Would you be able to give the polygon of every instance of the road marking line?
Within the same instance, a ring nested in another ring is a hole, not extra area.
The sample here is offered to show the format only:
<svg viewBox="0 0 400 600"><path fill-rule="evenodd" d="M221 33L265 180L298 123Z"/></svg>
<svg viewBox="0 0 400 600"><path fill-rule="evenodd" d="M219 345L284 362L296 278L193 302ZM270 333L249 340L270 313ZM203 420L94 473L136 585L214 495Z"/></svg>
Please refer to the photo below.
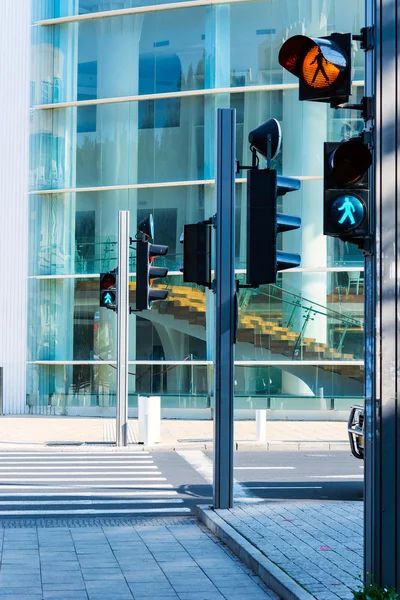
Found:
<svg viewBox="0 0 400 600"><path fill-rule="evenodd" d="M140 504L147 503L153 504L158 503L174 504L183 503L185 500L178 498L173 499L163 498L157 499L130 499L122 500L124 499L106 500L97 499L69 500L61 500L55 499L54 501L48 500L43 501L39 500L20 500L0 501L0 506L9 505L22 505L26 506L45 505L68 505L77 504L81 505L102 504Z"/></svg>
<svg viewBox="0 0 400 600"><path fill-rule="evenodd" d="M235 470L292 470L296 468L294 467L289 466L287 467L267 466L263 467L242 466L240 467L234 467Z"/></svg>
<svg viewBox="0 0 400 600"><path fill-rule="evenodd" d="M245 486L249 489L256 489L254 490L261 489L266 489L275 490L286 489L290 490L299 489L322 489L322 486Z"/></svg>
<svg viewBox="0 0 400 600"><path fill-rule="evenodd" d="M356 474L354 475L323 475L325 476L319 475L311 476L307 476L308 478L321 479L363 479L365 475Z"/></svg>
<svg viewBox="0 0 400 600"><path fill-rule="evenodd" d="M40 477L38 478L33 476L29 478L23 477L16 478L8 477L2 477L0 482L5 481L17 483L20 482L52 482L75 481L73 482L82 481L92 481L90 482L99 481L127 481L127 483L131 481L166 481L166 477L107 477L103 478L93 477L74 477L46 478ZM155 473L151 473L152 476Z"/></svg>
<svg viewBox="0 0 400 600"><path fill-rule="evenodd" d="M159 508L127 509L120 509L116 508L115 510L109 509L104 510L98 509L82 509L60 510L53 510L13 511L0 511L0 516L26 516L28 515L34 517L40 515L65 515L78 514L82 515L95 514L97 515L102 514L132 514L169 513L181 512L190 513L192 509L185 507L177 508L163 508Z"/></svg>

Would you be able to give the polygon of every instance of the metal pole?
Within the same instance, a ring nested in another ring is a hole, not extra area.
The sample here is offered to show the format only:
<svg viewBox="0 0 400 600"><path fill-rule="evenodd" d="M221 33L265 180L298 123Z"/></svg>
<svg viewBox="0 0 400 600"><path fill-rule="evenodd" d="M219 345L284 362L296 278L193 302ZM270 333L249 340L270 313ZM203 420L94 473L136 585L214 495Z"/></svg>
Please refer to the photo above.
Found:
<svg viewBox="0 0 400 600"><path fill-rule="evenodd" d="M118 265L117 288L117 391L116 414L116 440L117 446L127 446L128 434L127 436L128 422L128 331L129 303L129 211L119 211L118 228Z"/></svg>
<svg viewBox="0 0 400 600"><path fill-rule="evenodd" d="M234 109L217 109L216 141L216 236L215 259L215 326L214 371L214 472L213 505L215 509L233 507L233 454L234 432L234 353L236 310L235 252L235 169L236 113Z"/></svg>
<svg viewBox="0 0 400 600"><path fill-rule="evenodd" d="M400 385L399 318L400 293L399 250L400 228L399 213L400 191L398 182L400 131L400 81L398 75L400 0L366 0L366 26L374 26L374 50L366 52L366 95L375 97L374 141L373 190L371 201L375 232L371 256L366 257L365 271L366 387L365 445L365 581L372 581L383 587L393 587L400 592L400 453L400 399L398 390ZM366 126L372 130L372 120Z"/></svg>

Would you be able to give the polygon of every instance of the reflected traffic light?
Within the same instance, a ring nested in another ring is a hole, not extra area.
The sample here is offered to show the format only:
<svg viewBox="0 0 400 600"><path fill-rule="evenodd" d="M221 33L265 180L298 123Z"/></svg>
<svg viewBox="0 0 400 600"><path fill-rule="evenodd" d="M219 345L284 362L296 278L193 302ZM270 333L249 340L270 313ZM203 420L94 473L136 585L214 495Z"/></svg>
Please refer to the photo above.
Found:
<svg viewBox="0 0 400 600"><path fill-rule="evenodd" d="M100 306L105 307L112 310L116 310L117 304L117 276L116 271L111 271L109 272L100 274Z"/></svg>

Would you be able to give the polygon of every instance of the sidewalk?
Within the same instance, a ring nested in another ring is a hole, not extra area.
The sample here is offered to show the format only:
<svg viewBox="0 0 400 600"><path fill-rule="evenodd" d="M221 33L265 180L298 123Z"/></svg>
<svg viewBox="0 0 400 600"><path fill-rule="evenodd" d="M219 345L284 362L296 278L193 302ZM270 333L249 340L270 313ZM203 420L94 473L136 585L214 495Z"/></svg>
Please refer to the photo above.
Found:
<svg viewBox="0 0 400 600"><path fill-rule="evenodd" d="M102 519L95 525L90 519L59 520L26 522L20 521L0 530L0 548L2 555L0 578L0 598L6 600L241 600L279 600L273 592L193 517L170 518L123 520Z"/></svg>
<svg viewBox="0 0 400 600"><path fill-rule="evenodd" d="M0 416L0 446L4 448L19 445L29 446L33 449L36 446L79 444L102 444L115 442L116 419L105 418L22 415L21 416ZM349 450L347 434L347 422L322 421L266 421L266 442L256 442L256 421L235 421L235 442L237 450L325 450ZM151 449L208 449L212 447L213 429L213 421L161 420L161 441ZM137 419L129 419L128 443L137 443L139 432Z"/></svg>
<svg viewBox="0 0 400 600"><path fill-rule="evenodd" d="M198 518L216 535L275 592L284 600L352 600L352 591L360 587L363 568L363 502L337 502L263 501L255 502L249 501L237 503L231 510L213 510L209 507L197 507Z"/></svg>

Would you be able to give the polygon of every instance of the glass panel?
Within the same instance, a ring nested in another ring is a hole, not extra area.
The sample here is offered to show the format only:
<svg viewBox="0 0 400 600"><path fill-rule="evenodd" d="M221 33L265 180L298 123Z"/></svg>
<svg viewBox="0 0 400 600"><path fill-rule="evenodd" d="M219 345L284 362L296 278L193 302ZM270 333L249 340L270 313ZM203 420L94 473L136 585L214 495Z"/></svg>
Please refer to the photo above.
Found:
<svg viewBox="0 0 400 600"><path fill-rule="evenodd" d="M204 88L204 71L206 59L205 33L205 6L191 9L175 10L86 21L45 27L33 28L33 79L36 87L46 87L47 94L36 95L34 104L118 97L158 93L175 92ZM156 105L143 105L141 119L143 125L153 111L158 128L164 125L166 112L172 122L177 100L165 100ZM53 79L56 84L57 90L52 89ZM73 44L78 52L70 51ZM72 78L76 85L71 85Z"/></svg>
<svg viewBox="0 0 400 600"><path fill-rule="evenodd" d="M346 296L343 291L338 303L338 290L330 285L326 290L325 305L304 296L304 286L298 290L287 285L263 286L258 290L241 290L239 297L239 321L236 360L301 360L314 361L363 360L363 300L360 273L348 272ZM29 314L29 342L30 360L107 360L115 358L116 321L114 312L99 307L99 279L58 279L30 280ZM153 285L168 290L166 300L154 303L152 309L130 318L130 360L203 360L211 358L212 340L207 341L207 320L213 316L211 304L206 311L206 296L204 288L183 284L181 276L168 276L165 280L155 280ZM130 304L134 308L136 284L132 278L130 285ZM162 265L163 261L158 259L157 264ZM313 274L306 273L307 277L312 278ZM319 286L318 275L315 283Z"/></svg>
<svg viewBox="0 0 400 600"><path fill-rule="evenodd" d="M117 257L117 244L118 210L130 210L130 225L132 237L136 231L136 224L149 214L153 215L155 227L155 242L169 247L168 255L162 260L171 271L178 271L182 262L183 247L179 242L183 229L184 223L196 222L210 217L213 213L213 186L181 186L175 187L132 190L114 190L98 192L34 195L30 196L29 259L29 275L49 275L96 274L115 268ZM131 272L135 271L135 264L131 263Z"/></svg>
<svg viewBox="0 0 400 600"><path fill-rule="evenodd" d="M336 273L324 274L326 287L322 288L320 273L287 273L279 285L262 286L257 290L240 290L239 299L239 315L238 342L235 355L237 360L305 360L309 361L344 360L363 360L363 282L362 273L357 273L342 273L346 278L346 290L342 289L339 295L336 285ZM299 287L290 286L288 282L300 282ZM325 302L318 302L325 293ZM307 289L310 296L305 296Z"/></svg>
<svg viewBox="0 0 400 600"><path fill-rule="evenodd" d="M116 390L116 366L106 364L42 365L30 365L28 369L27 403L32 413L45 408L52 412L68 414L81 409L102 409L115 408ZM128 398L129 408L137 408L137 395L161 395L161 405L163 409L209 409L212 401L212 367L205 365L162 365L146 364L146 365L129 365L128 390Z"/></svg>
<svg viewBox="0 0 400 600"><path fill-rule="evenodd" d="M31 122L31 151L30 188L36 190L149 183L203 179L213 177L214 145L209 143L208 135L214 138L214 128L209 128L215 116L216 104L208 102L201 96L170 100L118 103L88 107L34 111ZM282 151L273 162L272 166L287 176L304 175L322 177L322 161L323 141L326 137L327 107L322 105L316 108L315 122L321 122L320 143L313 138L302 117L304 110L291 90L283 93L278 91L241 94L231 94L228 98L237 112L237 158L243 164L250 164L251 158L247 134L267 118L272 117L282 120L283 139ZM293 152L293 146L309 148L307 154ZM322 199L322 186L320 182L317 192ZM222 102L223 96L218 96L216 102ZM313 183L304 181L303 187ZM266 166L263 158L260 166ZM290 194L290 202L296 197ZM347 124L341 120L342 128Z"/></svg>
<svg viewBox="0 0 400 600"><path fill-rule="evenodd" d="M28 338L29 360L105 360L116 360L116 330L117 324L115 312L99 306L99 279L60 279L29 280L29 334ZM161 287L168 290L167 300L153 303L152 310L144 311L138 316L132 315L129 321L129 360L207 360L206 335L206 302L204 288L191 288L184 285L181 277L170 277L166 279L154 281L154 287ZM134 309L136 296L136 285L133 278L130 283L129 303ZM160 266L163 261L156 261Z"/></svg>
<svg viewBox="0 0 400 600"><path fill-rule="evenodd" d="M195 83L198 74L204 73L204 65L209 63L204 57L205 46L213 53L223 44L224 52L217 52L215 57L218 63L216 74L217 86L221 83L220 67L226 71L227 85L236 86L282 83L286 77L278 63L278 56L282 41L290 35L301 34L316 37L327 35L333 31L359 31L363 24L364 9L362 0L343 1L339 0L327 4L321 0L317 5L309 0L302 0L300 17L298 2L289 2L283 5L266 1L244 2L230 5L212 7L206 19L206 9L202 7L145 14L86 21L80 24L80 64L98 63L98 71L107 74L107 86L111 88L116 80L113 69L124 70L131 75L126 81L121 81L116 85L123 86L127 90L139 87L130 80L138 70L131 67L137 63L137 47L140 55L147 56L147 77L158 60L148 62L148 57L161 58L161 64L168 55L177 57L182 67L182 81ZM33 5L33 21L37 20L77 14L90 14L103 11L169 3L173 0L123 0L111 3L105 0L81 0L74 2L63 0L34 0ZM354 76L358 81L363 79L363 53L354 47ZM99 97L121 94L99 90ZM69 36L69 25L63 25L62 36ZM205 78L213 86L213 73L209 72ZM126 91L122 94L146 93L139 91Z"/></svg>
<svg viewBox="0 0 400 600"><path fill-rule="evenodd" d="M267 366L258 366L256 364L248 367L235 366L235 409L269 409L268 418L279 418L279 412L288 410L297 411L311 410L316 411L344 411L348 412L352 404L363 400L364 367L339 365L325 366L295 366L291 365Z"/></svg>
<svg viewBox="0 0 400 600"><path fill-rule="evenodd" d="M362 401L364 369L360 366L351 367L260 366L255 365L247 367L235 366L235 410L268 409L268 418L282 418L285 411L332 411L332 417L336 416L338 411L348 412L352 404ZM27 402L30 412L45 412L63 414L85 414L96 411L110 416L115 414L116 384L116 365L105 364L45 365L29 365L27 377ZM136 409L138 395L160 395L164 415L171 417L176 409L175 415L184 416L184 409L198 409L198 417L211 417L210 408L214 406L213 389L213 369L211 365L149 365L129 365L128 396L129 408ZM246 418L254 418L254 413L249 413Z"/></svg>

